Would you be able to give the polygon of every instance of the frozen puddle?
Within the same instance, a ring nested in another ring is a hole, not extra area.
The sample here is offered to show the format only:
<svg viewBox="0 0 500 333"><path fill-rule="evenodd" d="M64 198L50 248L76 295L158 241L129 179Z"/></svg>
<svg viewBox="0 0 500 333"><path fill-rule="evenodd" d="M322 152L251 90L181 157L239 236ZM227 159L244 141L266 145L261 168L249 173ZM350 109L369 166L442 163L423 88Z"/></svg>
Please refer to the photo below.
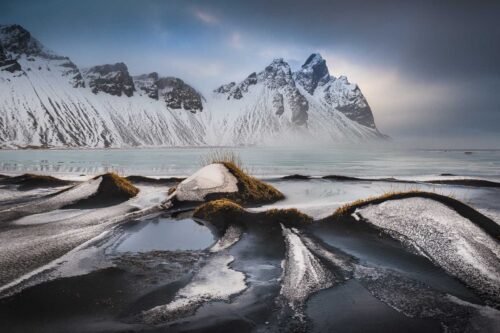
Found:
<svg viewBox="0 0 500 333"><path fill-rule="evenodd" d="M411 199L393 200L377 205L369 206L358 210L357 213L375 225L384 229L393 236L399 239L404 243L411 246L443 268L450 274L459 278L481 295L498 304L500 303L500 244L472 222L441 203L429 199L419 198L409 198Z"/></svg>
<svg viewBox="0 0 500 333"><path fill-rule="evenodd" d="M188 285L178 291L173 301L165 305L158 306L143 312L143 318L146 323L151 324L157 324L191 314L200 306L205 302L213 300L219 300L228 301L231 295L234 295L246 289L245 276L243 273L233 270L229 266L234 259L233 255L225 254L218 254L211 258L205 266L201 268Z"/></svg>
<svg viewBox="0 0 500 333"><path fill-rule="evenodd" d="M156 218L141 221L130 227L124 228L124 234L121 236L115 249L118 252L144 252L158 250L168 251L183 250L200 250L205 249L214 243L215 239L211 231L205 226L198 223L191 219L176 220L167 218L155 217Z"/></svg>

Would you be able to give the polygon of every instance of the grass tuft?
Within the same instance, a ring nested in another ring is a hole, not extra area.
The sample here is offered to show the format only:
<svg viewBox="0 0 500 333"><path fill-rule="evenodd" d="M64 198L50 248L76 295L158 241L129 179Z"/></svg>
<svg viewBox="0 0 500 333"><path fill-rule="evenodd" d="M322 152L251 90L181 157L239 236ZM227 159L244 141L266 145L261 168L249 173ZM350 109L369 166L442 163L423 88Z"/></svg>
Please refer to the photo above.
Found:
<svg viewBox="0 0 500 333"><path fill-rule="evenodd" d="M284 199L284 195L274 187L259 180L247 174L237 165L232 162L224 161L226 162L221 162L233 175L238 181L238 191L233 197L229 196L229 198L238 202L250 204L275 202L279 200Z"/></svg>
<svg viewBox="0 0 500 333"><path fill-rule="evenodd" d="M217 199L219 200L210 201L197 207L194 212L192 216L203 219L207 219L217 214L225 214L223 215L232 214L239 214L244 212L244 209L239 205L232 201L228 199Z"/></svg>
<svg viewBox="0 0 500 333"><path fill-rule="evenodd" d="M202 166L216 163L224 165L228 170L237 180L238 192L234 193L218 193L211 196L209 195L204 199L209 200L215 200L223 197L242 204L249 204L249 205L275 202L279 200L284 199L284 195L274 187L259 180L249 175L247 171L244 167L240 157L237 153L229 150L220 149L212 151L202 158L201 162Z"/></svg>
<svg viewBox="0 0 500 333"><path fill-rule="evenodd" d="M356 208L373 203L381 201L389 200L397 197L403 195L407 196L413 194L426 193L415 189L416 190L402 191L390 191L386 192L381 195L368 197L363 199L359 199L349 203L343 205L336 209L333 215L336 216L343 216L352 214Z"/></svg>
<svg viewBox="0 0 500 333"><path fill-rule="evenodd" d="M250 212L246 210L238 204L228 199L220 199L205 203L195 209L193 216L213 223L218 226L224 229L231 223L250 224L254 224L263 223L275 226L281 223L287 226L300 226L306 224L312 223L314 219L294 208L288 209L272 209L262 212Z"/></svg>
<svg viewBox="0 0 500 333"><path fill-rule="evenodd" d="M110 197L117 198L131 198L135 196L139 193L139 189L132 184L131 182L115 173L111 172L95 177L94 179L102 177L102 180L97 191L97 195L102 194Z"/></svg>
<svg viewBox="0 0 500 333"><path fill-rule="evenodd" d="M308 215L301 212L295 208L289 208L287 209L272 209L265 211L259 214L263 214L265 218L273 221L279 223L288 224L289 221L294 221L294 223L303 224L308 224L313 222L313 218Z"/></svg>
<svg viewBox="0 0 500 333"><path fill-rule="evenodd" d="M200 163L202 167L208 165L216 163L230 163L234 165L240 169L245 170L241 159L239 155L233 151L229 150L221 149L217 149L209 152L209 153L202 157Z"/></svg>

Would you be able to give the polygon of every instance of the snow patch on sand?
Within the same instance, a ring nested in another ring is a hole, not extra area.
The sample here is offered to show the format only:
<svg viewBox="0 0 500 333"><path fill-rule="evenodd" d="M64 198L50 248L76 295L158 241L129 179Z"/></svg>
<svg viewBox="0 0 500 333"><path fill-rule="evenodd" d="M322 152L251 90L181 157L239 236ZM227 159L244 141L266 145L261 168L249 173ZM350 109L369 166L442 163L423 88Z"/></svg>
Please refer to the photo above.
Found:
<svg viewBox="0 0 500 333"><path fill-rule="evenodd" d="M188 178L183 181L177 186L176 193L177 199L181 201L203 201L206 195L213 193L230 193L238 191L237 180L223 164L215 163L206 166L199 170Z"/></svg>
<svg viewBox="0 0 500 333"><path fill-rule="evenodd" d="M393 200L359 209L357 212L371 223L385 230L392 235L413 247L423 251L433 262L442 267L450 274L457 277L478 292L498 304L500 303L500 244L494 239L473 223L446 206L433 200L421 198L411 198L399 200Z"/></svg>
<svg viewBox="0 0 500 333"><path fill-rule="evenodd" d="M301 239L297 230L287 228L282 225L282 232L285 239L287 249L284 270L283 282L281 291L281 295L287 299L291 308L297 310L304 302L311 293L327 288L331 286L333 277L329 271L323 266L315 255L309 250Z"/></svg>
<svg viewBox="0 0 500 333"><path fill-rule="evenodd" d="M67 190L48 198L33 202L31 202L20 205L1 211L2 215L6 217L21 215L35 214L57 209L89 197L95 193L96 193L103 178L99 177L75 186Z"/></svg>
<svg viewBox="0 0 500 333"><path fill-rule="evenodd" d="M242 234L243 230L238 226L234 225L230 225L226 230L224 235L210 248L210 252L218 252L225 249L229 248L237 242L238 242Z"/></svg>
<svg viewBox="0 0 500 333"><path fill-rule="evenodd" d="M239 293L246 289L245 276L243 273L234 270L229 267L230 263L234 260L233 256L226 254L220 254L215 256L203 267L199 271L188 285L179 290L173 301L165 305L158 306L143 312L143 318L146 323L151 324L156 324L174 319L183 316L189 315L205 302L216 300L228 301L232 295Z"/></svg>

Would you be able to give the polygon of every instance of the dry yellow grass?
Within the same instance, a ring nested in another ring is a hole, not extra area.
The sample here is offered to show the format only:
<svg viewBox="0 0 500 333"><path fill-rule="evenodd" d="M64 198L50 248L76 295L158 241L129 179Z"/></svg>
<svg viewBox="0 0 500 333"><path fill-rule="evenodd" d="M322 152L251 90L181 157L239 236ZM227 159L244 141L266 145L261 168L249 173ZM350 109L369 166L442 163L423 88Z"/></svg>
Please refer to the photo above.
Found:
<svg viewBox="0 0 500 333"><path fill-rule="evenodd" d="M356 200L352 202L345 204L336 209L333 215L341 216L352 213L353 210L359 207L369 204L392 199L397 197L401 195L406 195L422 193L427 193L416 189L406 191L390 191L386 192L381 195L377 196L373 196L361 199Z"/></svg>
<svg viewBox="0 0 500 333"><path fill-rule="evenodd" d="M282 223L286 224L290 221L294 221L294 223L304 224L313 223L313 218L305 214L294 208L290 208L288 209L272 209L259 213L264 216L266 220L270 220L277 223Z"/></svg>
<svg viewBox="0 0 500 333"><path fill-rule="evenodd" d="M201 165L204 166L216 163L223 164L237 180L238 193L217 194L210 198L211 197L206 198L207 200L214 199L218 199L222 196L229 199L242 204L250 204L271 203L283 199L284 195L274 187L259 180L249 175L247 171L244 167L240 156L236 153L230 150L219 149L211 151L201 159Z"/></svg>
<svg viewBox="0 0 500 333"><path fill-rule="evenodd" d="M239 155L231 150L217 149L209 152L209 153L202 157L200 162L201 166L204 166L215 163L231 163L243 171L244 169L243 163Z"/></svg>
<svg viewBox="0 0 500 333"><path fill-rule="evenodd" d="M238 193L232 197L230 196L229 198L242 203L269 203L284 199L284 195L274 187L246 174L242 169L232 162L225 161L221 163L233 174L238 181Z"/></svg>
<svg viewBox="0 0 500 333"><path fill-rule="evenodd" d="M218 200L210 201L198 207L194 212L193 217L203 219L213 222L216 222L225 224L234 223L256 223L257 221L276 224L282 223L286 225L298 225L310 223L314 220L311 217L293 208L289 209L272 209L262 212L253 213L246 210L243 207L232 201L227 199L220 199Z"/></svg>
<svg viewBox="0 0 500 333"><path fill-rule="evenodd" d="M199 218L207 218L216 214L224 214L241 213L245 212L243 208L239 205L230 200L226 199L220 199L216 200L210 201L197 207L192 215Z"/></svg>
<svg viewBox="0 0 500 333"><path fill-rule="evenodd" d="M102 177L102 180L100 184L98 189L97 194L105 194L109 196L122 197L131 198L135 196L139 193L139 189L126 179L113 172L111 173L107 173L94 178Z"/></svg>

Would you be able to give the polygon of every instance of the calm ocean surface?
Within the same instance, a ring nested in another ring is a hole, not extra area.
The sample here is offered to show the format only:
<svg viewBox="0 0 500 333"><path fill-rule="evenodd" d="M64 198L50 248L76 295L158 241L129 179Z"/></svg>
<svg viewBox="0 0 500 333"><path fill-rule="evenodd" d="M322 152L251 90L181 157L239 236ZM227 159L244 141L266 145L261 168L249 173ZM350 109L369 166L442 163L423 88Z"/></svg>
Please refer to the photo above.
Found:
<svg viewBox="0 0 500 333"><path fill-rule="evenodd" d="M294 174L298 173L315 176L331 174L366 177L413 177L451 173L463 176L476 176L500 179L500 150L436 150L361 148L261 148L252 147L248 148L229 148L240 156L245 166L252 174L264 177ZM60 174L95 174L114 170L124 175L137 174L155 176L183 176L188 175L200 167L202 158L215 149L212 148L159 148L153 149L90 150L0 150L0 173L11 174L29 172Z"/></svg>

